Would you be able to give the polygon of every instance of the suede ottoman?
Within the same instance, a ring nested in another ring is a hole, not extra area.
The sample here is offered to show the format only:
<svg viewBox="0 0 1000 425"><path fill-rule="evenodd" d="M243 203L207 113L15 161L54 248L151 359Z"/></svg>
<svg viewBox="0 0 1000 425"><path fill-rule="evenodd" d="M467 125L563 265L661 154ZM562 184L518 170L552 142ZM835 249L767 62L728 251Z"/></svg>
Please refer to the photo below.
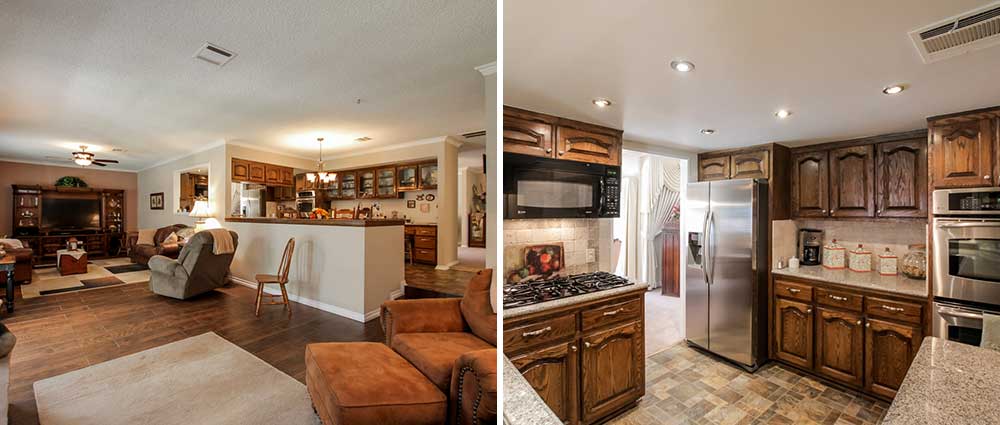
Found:
<svg viewBox="0 0 1000 425"><path fill-rule="evenodd" d="M354 342L350 343L320 343L307 345L305 355L307 388L317 413L325 425L353 425L376 424L419 425L444 424L447 412L447 397L418 370L388 347L379 343Z"/></svg>

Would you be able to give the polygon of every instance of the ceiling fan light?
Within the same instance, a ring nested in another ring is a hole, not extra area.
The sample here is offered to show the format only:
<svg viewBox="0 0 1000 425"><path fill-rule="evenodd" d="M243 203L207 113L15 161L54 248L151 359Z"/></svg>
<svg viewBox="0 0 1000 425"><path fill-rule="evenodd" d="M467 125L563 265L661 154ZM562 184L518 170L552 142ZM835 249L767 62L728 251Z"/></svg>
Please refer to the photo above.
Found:
<svg viewBox="0 0 1000 425"><path fill-rule="evenodd" d="M75 163L82 166L88 166L92 164L92 160L88 158L84 157L78 157L74 159Z"/></svg>

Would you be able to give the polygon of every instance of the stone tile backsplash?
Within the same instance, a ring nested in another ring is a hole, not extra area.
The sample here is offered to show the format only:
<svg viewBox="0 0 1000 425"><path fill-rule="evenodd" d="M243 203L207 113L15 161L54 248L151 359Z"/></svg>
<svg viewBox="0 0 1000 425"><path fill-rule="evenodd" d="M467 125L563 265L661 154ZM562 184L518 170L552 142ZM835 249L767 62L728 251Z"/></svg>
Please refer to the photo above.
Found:
<svg viewBox="0 0 1000 425"><path fill-rule="evenodd" d="M909 250L909 245L926 243L927 223L918 221L912 222L897 221L889 222L818 220L797 219L795 220L774 221L772 242L773 258L775 264L781 257L786 260L797 253L797 245L798 229L805 228L824 230L824 245L836 239L838 244L850 250L862 243L873 255L872 270L878 270L879 264L878 254L883 253L887 246L900 260Z"/></svg>
<svg viewBox="0 0 1000 425"><path fill-rule="evenodd" d="M565 262L564 274L574 274L599 271L601 228L600 219L526 219L524 220L504 220L503 227L505 281L512 272L521 268L524 262L524 248L533 245L552 243L563 243Z"/></svg>

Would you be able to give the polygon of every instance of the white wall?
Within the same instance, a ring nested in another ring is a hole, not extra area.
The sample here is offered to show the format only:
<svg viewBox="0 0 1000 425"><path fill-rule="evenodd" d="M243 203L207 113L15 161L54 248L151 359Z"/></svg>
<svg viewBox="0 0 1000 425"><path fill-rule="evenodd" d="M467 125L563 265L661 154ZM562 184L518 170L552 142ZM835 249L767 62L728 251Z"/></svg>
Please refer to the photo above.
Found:
<svg viewBox="0 0 1000 425"><path fill-rule="evenodd" d="M230 174L225 145L220 144L199 152L158 165L138 172L138 229L158 228L178 223L194 226L196 220L185 213L176 213L175 201L179 184L174 180L178 171L204 164L209 166L209 205L217 218L221 218L225 210ZM164 210L150 210L149 195L158 192L164 192Z"/></svg>
<svg viewBox="0 0 1000 425"><path fill-rule="evenodd" d="M503 166L498 134L500 126L498 111L500 107L497 96L498 90L496 70L496 63L484 65L478 69L484 74L486 134L486 152L487 196L497 201L502 193L499 168ZM499 231L502 221L502 202L498 201L487 202L486 267L494 269L494 289L491 293L494 306L499 298L498 292L501 287L501 270L499 266L498 257L502 252L503 242Z"/></svg>

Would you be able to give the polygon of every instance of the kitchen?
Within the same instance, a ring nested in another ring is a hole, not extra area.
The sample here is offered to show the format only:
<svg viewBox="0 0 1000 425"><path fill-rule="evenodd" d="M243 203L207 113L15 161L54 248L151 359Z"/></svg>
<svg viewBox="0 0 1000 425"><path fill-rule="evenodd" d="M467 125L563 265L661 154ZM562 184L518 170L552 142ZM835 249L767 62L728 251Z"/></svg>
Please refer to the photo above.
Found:
<svg viewBox="0 0 1000 425"><path fill-rule="evenodd" d="M514 62L508 68L504 110L505 212L537 218L505 217L504 352L509 360L504 379L518 405L505 405L506 423L995 423L997 351L996 318L1000 310L997 210L1000 206L1000 121L999 92L972 84L946 86L943 75L916 77L901 83L837 76L826 82L852 101L845 103L823 85L811 86L827 95L780 101L758 126L742 101L723 105L706 99L725 99L725 86L748 87L739 79L700 90L715 92L692 97L684 89L701 79L716 80L717 58L696 63L667 55L669 66L655 76L638 68L568 76L540 60ZM565 161L569 151L598 171L612 140L624 148L683 157L681 151L655 143L657 133L676 136L676 126L697 135L688 160L691 181L682 204L681 266L685 342L656 353L647 353L642 334L652 328L642 295L647 285L601 274L611 270L607 216L587 212L619 197L595 178L576 179L549 173L545 184L531 183L532 176L511 177L506 164L510 155L530 154ZM645 9L641 18L607 8L601 20L647 30L575 37L572 47L551 35L574 31L568 24L543 34L520 26L504 32L507 57L540 58L557 48L562 61L604 54L642 64L646 57L618 47L635 44L659 50L636 34L669 33L671 26L652 22L658 17L677 24L694 12L660 5ZM967 5L891 7L902 23L889 28L860 25L884 50L906 48L907 56L886 61L915 69L924 65L910 40L890 37L951 16L973 17L992 8ZM643 97L642 89L668 85L687 107L725 110L735 115L682 113L677 119L653 113L652 104L676 112L668 98ZM978 67L950 68L951 82L985 78L983 65L1000 62L996 47L955 58ZM723 17L734 23L737 16L757 16L763 25L802 7L788 2L771 18L754 9ZM513 19L557 13L555 5L525 9L510 5L505 16ZM859 19L854 12L822 5L823 13L848 22ZM818 53L798 68L841 66ZM813 69L765 85L808 83ZM803 40L787 40L794 46L832 42L806 30ZM596 15L568 12L575 27L587 27ZM728 129L697 124L675 124L682 120L723 121ZM845 41L835 43L839 53L850 56L856 47ZM550 101L593 97L591 104ZM957 91L977 99L954 102ZM550 272L565 260L561 278ZM857 85L878 85L858 94ZM562 186L562 193L536 196Z"/></svg>

